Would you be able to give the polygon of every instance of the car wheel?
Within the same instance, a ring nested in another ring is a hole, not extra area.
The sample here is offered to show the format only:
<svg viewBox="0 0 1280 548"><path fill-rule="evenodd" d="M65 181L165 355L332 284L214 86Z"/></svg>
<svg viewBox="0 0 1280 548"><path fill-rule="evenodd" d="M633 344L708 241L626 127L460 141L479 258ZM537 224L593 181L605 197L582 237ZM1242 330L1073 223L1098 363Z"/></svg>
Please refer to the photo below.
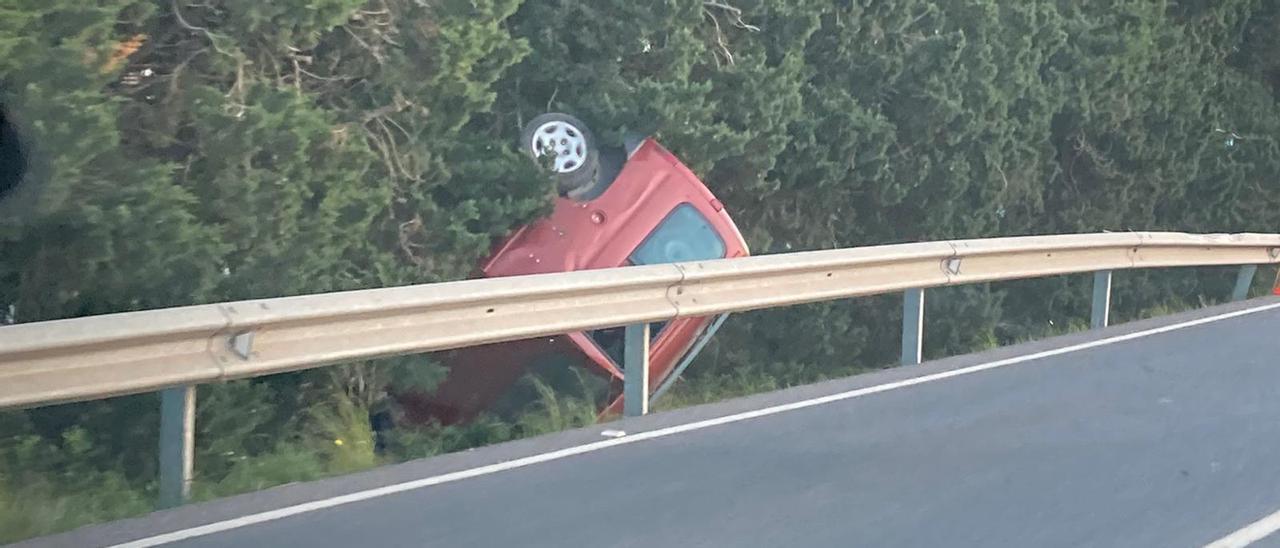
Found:
<svg viewBox="0 0 1280 548"><path fill-rule="evenodd" d="M556 178L559 194L571 197L579 196L588 191L596 182L599 170L599 150L594 136L581 120L563 113L547 113L534 118L525 126L521 136L521 148L537 161L546 156L554 156L551 166Z"/></svg>

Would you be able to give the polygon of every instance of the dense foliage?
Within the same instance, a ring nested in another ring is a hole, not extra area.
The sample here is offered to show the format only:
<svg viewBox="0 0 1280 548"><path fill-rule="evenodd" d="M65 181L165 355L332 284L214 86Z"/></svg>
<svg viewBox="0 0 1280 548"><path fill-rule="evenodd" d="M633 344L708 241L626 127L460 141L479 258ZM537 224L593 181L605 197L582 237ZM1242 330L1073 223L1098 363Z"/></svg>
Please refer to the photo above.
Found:
<svg viewBox="0 0 1280 548"><path fill-rule="evenodd" d="M651 132L681 156L727 204L756 254L931 239L1108 230L1275 231L1280 224L1280 108L1280 7L1266 0L964 0L730 0L276 0L0 0L0 102L32 139L31 186L0 210L0 319L22 322L177 305L465 278L497 237L547 211L555 188L513 145L521 123L547 110L574 112L613 143L627 130ZM425 356L200 388L197 495L210 497L545 431L591 420L590 407L536 384L540 398L524 417L483 420L468 427L400 432L381 458L370 447L367 414L385 403L380 386L438 383L441 370ZM148 510L154 497L157 398L149 395L0 415L0 541ZM735 316L677 390L676 400L693 401L808 381L891 362L897 343L898 303L882 297ZM927 347L934 356L1053 333L1086 316L1086 279L1064 278L931 292ZM1117 278L1120 315L1222 298L1230 279L1221 269L1130 274Z"/></svg>

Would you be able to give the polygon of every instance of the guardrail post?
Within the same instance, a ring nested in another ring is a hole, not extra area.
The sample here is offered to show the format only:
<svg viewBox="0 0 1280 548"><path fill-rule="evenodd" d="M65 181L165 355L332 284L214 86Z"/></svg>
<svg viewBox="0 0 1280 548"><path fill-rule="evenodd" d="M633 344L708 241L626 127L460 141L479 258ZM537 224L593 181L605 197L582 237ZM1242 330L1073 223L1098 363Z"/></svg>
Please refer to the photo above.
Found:
<svg viewBox="0 0 1280 548"><path fill-rule="evenodd" d="M641 416L647 414L649 406L649 355L650 327L648 323L634 325L625 327L624 374L624 416L629 417Z"/></svg>
<svg viewBox="0 0 1280 548"><path fill-rule="evenodd" d="M1239 270L1235 287L1232 298L1233 301L1240 301L1248 298L1248 294L1258 269L1258 265L1244 265Z"/></svg>
<svg viewBox="0 0 1280 548"><path fill-rule="evenodd" d="M922 363L923 321L924 317L924 288L908 289L904 293L904 299L902 333L901 365L917 365Z"/></svg>
<svg viewBox="0 0 1280 548"><path fill-rule="evenodd" d="M195 404L196 390L195 385L161 390L160 455L159 462L159 507L170 508L183 504L189 498L193 470Z"/></svg>
<svg viewBox="0 0 1280 548"><path fill-rule="evenodd" d="M1095 329L1109 326L1109 319L1112 279L1112 271L1107 271L1099 271L1094 273L1091 315L1091 327Z"/></svg>

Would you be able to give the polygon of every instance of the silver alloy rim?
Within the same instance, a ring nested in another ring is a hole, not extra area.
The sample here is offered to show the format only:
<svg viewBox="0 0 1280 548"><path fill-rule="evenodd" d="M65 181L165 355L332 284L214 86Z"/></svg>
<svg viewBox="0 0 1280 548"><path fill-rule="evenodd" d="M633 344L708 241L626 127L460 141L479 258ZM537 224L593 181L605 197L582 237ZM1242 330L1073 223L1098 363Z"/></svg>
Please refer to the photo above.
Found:
<svg viewBox="0 0 1280 548"><path fill-rule="evenodd" d="M549 153L555 153L554 172L559 173L570 173L579 169L585 164L587 155L587 143L582 131L571 124L561 121L552 121L539 126L533 134L531 148L535 157L541 157Z"/></svg>

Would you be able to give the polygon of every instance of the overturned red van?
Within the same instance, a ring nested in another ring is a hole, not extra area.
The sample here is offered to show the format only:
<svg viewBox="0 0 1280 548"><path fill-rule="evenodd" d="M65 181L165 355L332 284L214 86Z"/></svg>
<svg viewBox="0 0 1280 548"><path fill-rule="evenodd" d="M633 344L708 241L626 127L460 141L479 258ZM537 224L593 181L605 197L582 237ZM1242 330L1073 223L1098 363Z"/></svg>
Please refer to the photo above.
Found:
<svg viewBox="0 0 1280 548"><path fill-rule="evenodd" d="M547 114L530 121L522 135L522 146L534 157L552 156L561 194L551 215L520 228L499 244L479 269L485 278L740 257L749 255L746 243L722 204L686 166L652 138L631 139L619 150L598 149L589 130L580 120L564 114ZM433 394L402 394L397 397L411 423L435 419L447 425L472 418L498 400L522 375L543 363L576 364L611 381L603 415L621 411L623 327L565 334L561 336L488 345L453 352L447 357L448 376ZM650 391L658 390L673 381L724 319L720 317L682 318L651 326Z"/></svg>

